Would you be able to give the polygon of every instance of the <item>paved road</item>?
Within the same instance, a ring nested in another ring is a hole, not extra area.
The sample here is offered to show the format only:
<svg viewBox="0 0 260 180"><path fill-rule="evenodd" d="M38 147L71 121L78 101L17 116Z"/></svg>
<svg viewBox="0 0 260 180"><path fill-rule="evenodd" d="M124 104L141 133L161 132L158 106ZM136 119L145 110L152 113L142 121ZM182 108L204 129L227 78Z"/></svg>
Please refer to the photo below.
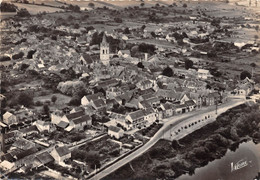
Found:
<svg viewBox="0 0 260 180"><path fill-rule="evenodd" d="M135 151L121 160L112 165L100 172L95 175L95 176L89 179L93 180L98 180L103 178L131 161L141 155L152 147L159 139L163 138L164 134L168 131L173 127L182 122L187 120L201 118L202 115L211 113L211 114L215 112L215 106L210 106L212 107L203 108L203 109L188 113L177 116L174 116L163 121L165 121L165 122L163 126L146 144L139 149ZM233 100L218 107L218 112L224 112L229 109L245 102L245 100L241 99L237 99L239 100Z"/></svg>

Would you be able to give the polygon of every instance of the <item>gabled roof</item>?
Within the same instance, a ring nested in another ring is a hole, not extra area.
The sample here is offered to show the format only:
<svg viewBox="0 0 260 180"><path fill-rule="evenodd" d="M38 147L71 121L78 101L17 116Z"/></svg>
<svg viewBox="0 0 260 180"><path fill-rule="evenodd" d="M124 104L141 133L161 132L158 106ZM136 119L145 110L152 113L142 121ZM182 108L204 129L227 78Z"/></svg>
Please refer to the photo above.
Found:
<svg viewBox="0 0 260 180"><path fill-rule="evenodd" d="M162 104L162 105L166 111L167 110L172 109L173 105L169 103L164 103L166 104Z"/></svg>
<svg viewBox="0 0 260 180"><path fill-rule="evenodd" d="M38 130L36 126L37 125L34 125L32 126L18 130L22 133L25 134L31 132L38 132Z"/></svg>
<svg viewBox="0 0 260 180"><path fill-rule="evenodd" d="M64 156L68 154L70 154L70 152L67 146L63 146L61 147L57 147L56 150L58 154L60 157Z"/></svg>
<svg viewBox="0 0 260 180"><path fill-rule="evenodd" d="M32 147L32 148L26 150L16 155L17 159L18 160L30 155L36 153L38 151L36 147Z"/></svg>
<svg viewBox="0 0 260 180"><path fill-rule="evenodd" d="M153 108L146 108L148 109L144 110L143 111L145 115L149 115L155 112Z"/></svg>
<svg viewBox="0 0 260 180"><path fill-rule="evenodd" d="M135 111L128 114L133 120L141 118L145 115L144 114L142 110L137 110L139 111Z"/></svg>
<svg viewBox="0 0 260 180"><path fill-rule="evenodd" d="M69 125L69 123L62 121L60 121L57 125L58 127L65 128Z"/></svg>
<svg viewBox="0 0 260 180"><path fill-rule="evenodd" d="M145 108L151 108L151 105L145 100L143 101L141 101L140 104Z"/></svg>
<svg viewBox="0 0 260 180"><path fill-rule="evenodd" d="M94 101L93 100L93 104L98 108L98 107L102 107L105 106L105 101L104 103L103 99L98 99Z"/></svg>
<svg viewBox="0 0 260 180"><path fill-rule="evenodd" d="M47 164L47 163L55 161L54 160L54 159L48 152L44 152L36 156L39 161L43 164Z"/></svg>
<svg viewBox="0 0 260 180"><path fill-rule="evenodd" d="M104 96L103 95L101 92L98 93L85 96L88 100L89 101L93 100L91 101L93 101L98 99Z"/></svg>
<svg viewBox="0 0 260 180"><path fill-rule="evenodd" d="M83 111L79 111L69 114L65 115L69 121L70 120L71 120L79 117L85 114L85 112Z"/></svg>
<svg viewBox="0 0 260 180"><path fill-rule="evenodd" d="M189 100L185 102L185 105L190 106L192 106L196 104L193 100Z"/></svg>
<svg viewBox="0 0 260 180"><path fill-rule="evenodd" d="M9 117L13 116L13 114L9 112L6 112L3 116L4 119L8 119Z"/></svg>
<svg viewBox="0 0 260 180"><path fill-rule="evenodd" d="M131 55L130 50L121 50L117 51L123 53L121 54L126 54L130 55L130 53Z"/></svg>
<svg viewBox="0 0 260 180"><path fill-rule="evenodd" d="M86 122L92 119L91 118L89 115L85 115L83 116L82 116L78 118L72 120L74 124L80 124L84 122Z"/></svg>
<svg viewBox="0 0 260 180"><path fill-rule="evenodd" d="M86 63L88 64L92 64L94 62L92 58L89 54L83 54L82 56Z"/></svg>
<svg viewBox="0 0 260 180"><path fill-rule="evenodd" d="M108 130L118 133L118 132L122 131L119 127L111 126L109 126Z"/></svg>
<svg viewBox="0 0 260 180"><path fill-rule="evenodd" d="M109 79L109 80L98 82L98 86L103 88L109 86L118 84L118 81L115 79Z"/></svg>

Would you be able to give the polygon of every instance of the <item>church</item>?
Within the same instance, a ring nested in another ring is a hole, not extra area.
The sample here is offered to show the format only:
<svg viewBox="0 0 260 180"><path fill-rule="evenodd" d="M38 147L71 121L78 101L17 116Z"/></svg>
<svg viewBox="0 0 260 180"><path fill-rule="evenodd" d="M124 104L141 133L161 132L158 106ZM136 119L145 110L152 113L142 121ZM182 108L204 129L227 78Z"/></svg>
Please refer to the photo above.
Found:
<svg viewBox="0 0 260 180"><path fill-rule="evenodd" d="M105 64L103 65L108 65L110 60L109 44L107 41L107 39L105 33L104 33L102 41L100 45L100 59L101 63Z"/></svg>

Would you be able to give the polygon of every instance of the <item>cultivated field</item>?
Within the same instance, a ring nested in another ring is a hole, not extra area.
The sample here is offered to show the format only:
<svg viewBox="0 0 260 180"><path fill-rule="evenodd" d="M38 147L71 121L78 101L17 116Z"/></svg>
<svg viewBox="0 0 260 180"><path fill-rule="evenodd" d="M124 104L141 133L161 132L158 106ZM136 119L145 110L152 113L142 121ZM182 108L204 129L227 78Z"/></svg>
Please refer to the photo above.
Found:
<svg viewBox="0 0 260 180"><path fill-rule="evenodd" d="M51 13L59 11L64 11L63 9L51 7L38 5L27 4L19 3L12 3L15 5L20 9L22 8L26 8L30 13L31 14L33 15L44 12L49 13Z"/></svg>

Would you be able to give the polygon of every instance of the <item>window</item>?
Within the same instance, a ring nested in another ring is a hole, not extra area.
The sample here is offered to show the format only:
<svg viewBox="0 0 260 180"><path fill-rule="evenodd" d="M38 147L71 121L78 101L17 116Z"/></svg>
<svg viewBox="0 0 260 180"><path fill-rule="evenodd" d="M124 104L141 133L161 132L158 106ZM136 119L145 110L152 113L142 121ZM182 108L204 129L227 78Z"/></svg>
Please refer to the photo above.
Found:
<svg viewBox="0 0 260 180"><path fill-rule="evenodd" d="M105 54L105 50L103 50L103 54Z"/></svg>

